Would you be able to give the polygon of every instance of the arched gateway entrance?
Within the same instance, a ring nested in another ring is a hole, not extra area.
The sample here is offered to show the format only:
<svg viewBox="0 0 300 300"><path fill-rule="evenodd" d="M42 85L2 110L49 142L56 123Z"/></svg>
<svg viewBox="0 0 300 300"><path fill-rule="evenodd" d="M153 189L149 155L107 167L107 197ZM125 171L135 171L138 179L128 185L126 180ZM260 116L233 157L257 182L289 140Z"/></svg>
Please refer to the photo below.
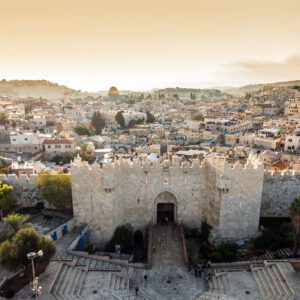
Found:
<svg viewBox="0 0 300 300"><path fill-rule="evenodd" d="M168 191L164 191L156 196L154 206L155 204L154 219L156 224L160 224L164 221L166 217L168 218L169 222L173 222L177 223L177 212L178 202L174 194Z"/></svg>

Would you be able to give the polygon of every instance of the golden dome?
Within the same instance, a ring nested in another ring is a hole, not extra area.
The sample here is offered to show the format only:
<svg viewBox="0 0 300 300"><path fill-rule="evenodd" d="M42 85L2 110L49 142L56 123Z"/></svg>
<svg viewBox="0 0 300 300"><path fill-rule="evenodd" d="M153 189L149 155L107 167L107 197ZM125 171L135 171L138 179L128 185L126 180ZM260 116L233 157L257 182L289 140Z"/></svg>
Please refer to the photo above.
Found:
<svg viewBox="0 0 300 300"><path fill-rule="evenodd" d="M109 89L108 94L109 95L119 95L119 92L117 88L113 86Z"/></svg>

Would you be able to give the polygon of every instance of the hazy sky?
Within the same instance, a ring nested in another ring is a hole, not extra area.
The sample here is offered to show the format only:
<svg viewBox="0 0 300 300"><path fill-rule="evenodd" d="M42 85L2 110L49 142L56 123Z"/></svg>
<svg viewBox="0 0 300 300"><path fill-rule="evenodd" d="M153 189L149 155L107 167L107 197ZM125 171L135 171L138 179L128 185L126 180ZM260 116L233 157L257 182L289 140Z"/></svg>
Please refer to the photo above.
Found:
<svg viewBox="0 0 300 300"><path fill-rule="evenodd" d="M78 89L94 91L105 90L114 85L121 89L146 89L169 86L204 87L290 80L300 79L300 0L294 0L122 0L0 0L0 78L13 79L45 79Z"/></svg>

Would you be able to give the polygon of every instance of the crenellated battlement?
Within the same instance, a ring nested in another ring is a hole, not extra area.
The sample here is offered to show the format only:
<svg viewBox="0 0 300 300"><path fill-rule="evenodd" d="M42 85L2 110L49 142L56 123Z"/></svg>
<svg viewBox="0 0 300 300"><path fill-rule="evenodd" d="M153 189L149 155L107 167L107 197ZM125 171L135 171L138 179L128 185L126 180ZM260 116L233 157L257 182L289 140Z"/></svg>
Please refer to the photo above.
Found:
<svg viewBox="0 0 300 300"><path fill-rule="evenodd" d="M28 205L36 204L35 203L40 201L44 201L40 191L36 188L34 178L39 175L35 174L30 174L29 176L26 174L19 174L21 175L11 174L6 175L4 174L0 174L0 181L7 184L12 186L13 188L13 195L18 201L18 203Z"/></svg>
<svg viewBox="0 0 300 300"><path fill-rule="evenodd" d="M152 162L145 159L136 159L132 161L128 159L120 158L122 159L104 165L102 169L98 164L89 165L87 162L82 161L78 155L71 164L71 172L84 171L99 171L101 174L122 168L141 170L142 168L147 173L153 170L175 170L184 171L184 173L188 173L190 170L201 169L206 166L209 165L223 173L227 170L262 170L264 166L263 162L256 158L252 158L248 160L246 164L241 164L238 162L232 165L228 163L226 157L220 156L212 155L201 161L198 159L194 159L190 161L186 160L182 161L176 160L173 161L169 160L162 160L162 159Z"/></svg>
<svg viewBox="0 0 300 300"><path fill-rule="evenodd" d="M1 181L8 184L13 186L17 184L20 185L34 185L34 178L39 175L36 174L30 174L29 176L26 174L18 174L20 175L12 174L7 174L9 175L4 174L0 174L0 181Z"/></svg>
<svg viewBox="0 0 300 300"><path fill-rule="evenodd" d="M299 177L300 175L300 170L294 170L288 169L281 171L265 170L264 172L265 176L283 177L286 176L286 177L291 176L295 177L293 176Z"/></svg>

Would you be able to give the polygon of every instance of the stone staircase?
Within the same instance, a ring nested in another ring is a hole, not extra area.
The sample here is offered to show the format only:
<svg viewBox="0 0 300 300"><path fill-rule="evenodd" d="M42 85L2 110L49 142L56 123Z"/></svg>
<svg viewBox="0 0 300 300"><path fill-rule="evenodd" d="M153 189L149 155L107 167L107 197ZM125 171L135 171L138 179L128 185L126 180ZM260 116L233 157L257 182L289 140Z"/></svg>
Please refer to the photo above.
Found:
<svg viewBox="0 0 300 300"><path fill-rule="evenodd" d="M52 285L50 289L50 295L55 299L67 300L80 299L80 295L81 291L87 272L83 268L75 267L67 263L63 263L60 268Z"/></svg>
<svg viewBox="0 0 300 300"><path fill-rule="evenodd" d="M227 272L222 272L220 273L216 273L216 274L212 276L210 281L208 281L209 287L209 291L214 292L219 292L226 291L230 290L231 286L228 276Z"/></svg>
<svg viewBox="0 0 300 300"><path fill-rule="evenodd" d="M88 273L86 269L80 266L75 266L71 264L66 263L62 263L60 268L52 285L50 289L50 294L54 299L61 300L75 300L85 298L82 292L82 288L86 279ZM101 279L101 285L99 286L103 289L99 291L100 297L111 299L115 298L118 299L122 299L131 300L136 299L135 291L136 290L130 287L130 279L128 276L124 276L122 272L112 272L108 271L104 272L105 276L99 276Z"/></svg>
<svg viewBox="0 0 300 300"><path fill-rule="evenodd" d="M287 258L291 257L292 253L292 250L289 248L283 248L285 249L280 249L276 251L272 252L268 251L267 250L264 254L256 256L253 256L246 258L241 259L240 261L257 261L270 260L274 259L274 256L280 256L283 258Z"/></svg>
<svg viewBox="0 0 300 300"><path fill-rule="evenodd" d="M96 271L107 271L111 270L113 271L122 270L121 265L109 262L110 261L105 261L92 258L89 257L73 256L73 264L76 266L83 266L87 268L87 270Z"/></svg>
<svg viewBox="0 0 300 300"><path fill-rule="evenodd" d="M156 245L156 249L155 254L152 247L152 258L153 266L163 265L168 266L166 265L171 265L180 267L184 267L183 247L179 232L179 225L173 230L171 225L166 225L162 226L158 225L153 227L152 234L152 246ZM157 242L160 237L160 243Z"/></svg>
<svg viewBox="0 0 300 300"><path fill-rule="evenodd" d="M294 293L287 281L279 266L275 264L264 267L253 269L252 273L261 295L262 299L271 300L286 300L291 299Z"/></svg>
<svg viewBox="0 0 300 300"><path fill-rule="evenodd" d="M189 299L194 300L202 294L205 289L204 282L187 272L185 267L180 267L167 263L157 264L150 270L141 269L97 259L93 257L75 255L71 257L64 257L61 261L60 267L50 288L50 294L52 299L65 300L90 299L117 300L121 300L174 299L174 300ZM172 228L166 228L164 232L172 238ZM148 283L145 283L144 276L146 273L148 277ZM139 288L138 295L136 295L135 288ZM179 243L178 237L173 243ZM177 256L170 254L171 258ZM170 279L172 283L166 283ZM171 288L172 294L168 294ZM169 245L175 245L170 242Z"/></svg>

